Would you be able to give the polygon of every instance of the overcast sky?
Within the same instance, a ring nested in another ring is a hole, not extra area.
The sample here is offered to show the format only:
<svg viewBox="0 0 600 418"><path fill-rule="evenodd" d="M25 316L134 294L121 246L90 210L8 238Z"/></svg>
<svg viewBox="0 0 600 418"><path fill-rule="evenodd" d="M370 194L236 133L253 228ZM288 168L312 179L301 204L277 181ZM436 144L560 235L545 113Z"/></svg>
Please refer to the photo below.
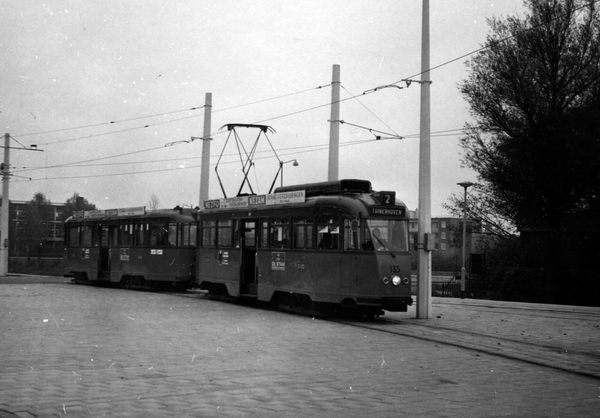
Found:
<svg viewBox="0 0 600 418"><path fill-rule="evenodd" d="M284 164L285 185L327 180L328 149L332 70L334 64L341 65L341 117L339 177L369 179L376 190L393 190L413 211L418 203L418 151L420 84L363 95L363 91L408 78L420 79L422 1L410 0L317 0L271 1L193 0L64 1L2 0L0 6L3 23L0 27L0 119L5 131L12 135L11 146L28 148L35 143L42 152L11 149L11 200L30 200L36 192L43 192L51 202L64 202L76 192L103 209L146 205L154 193L163 207L198 205L202 141L189 142L192 136L202 136L205 93L211 92L213 97L210 198L223 198L213 167L223 152L219 172L228 197L236 194L241 183L241 165L233 139L220 127L229 123L268 124L276 131L260 139L252 185L256 193L267 193L279 165L269 146L269 140L283 161L296 159L300 165ZM432 216L446 215L442 205L452 193L462 192L456 182L476 180L475 173L461 167L458 131L470 120L469 111L456 86L468 76L464 58L431 72L432 144ZM431 0L431 64L433 68L482 47L489 29L485 18L524 14L521 0ZM237 131L246 147L251 147L259 131L246 129ZM367 128L398 135L405 139L377 139Z"/></svg>

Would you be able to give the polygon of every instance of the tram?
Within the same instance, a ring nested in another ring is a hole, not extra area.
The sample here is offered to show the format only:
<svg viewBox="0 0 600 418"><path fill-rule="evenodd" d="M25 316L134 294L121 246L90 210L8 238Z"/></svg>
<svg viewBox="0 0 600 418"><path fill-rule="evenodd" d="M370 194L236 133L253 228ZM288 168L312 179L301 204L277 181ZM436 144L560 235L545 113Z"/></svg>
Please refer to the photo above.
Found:
<svg viewBox="0 0 600 418"><path fill-rule="evenodd" d="M197 230L197 210L177 208L170 210L160 210L146 211L145 207L87 211L77 212L65 222L65 276L71 276L76 283L107 285L118 285L125 288L155 290L186 290L195 284L195 270Z"/></svg>
<svg viewBox="0 0 600 418"><path fill-rule="evenodd" d="M369 316L378 316L388 311L406 311L412 300L407 207L391 192L374 192L368 180L341 180L276 188L274 194L260 195L249 195L206 201L200 214L197 270L196 275L198 286L217 298L242 298L272 303L285 309L305 311L348 310Z"/></svg>

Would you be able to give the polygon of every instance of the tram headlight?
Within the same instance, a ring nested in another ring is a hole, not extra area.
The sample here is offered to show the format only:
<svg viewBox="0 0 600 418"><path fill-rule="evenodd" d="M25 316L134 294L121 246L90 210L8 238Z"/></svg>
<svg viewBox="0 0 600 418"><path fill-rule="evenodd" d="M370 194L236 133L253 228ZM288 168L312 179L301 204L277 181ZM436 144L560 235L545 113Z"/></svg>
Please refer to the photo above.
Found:
<svg viewBox="0 0 600 418"><path fill-rule="evenodd" d="M386 275L383 279L383 282L386 286L389 282L389 280L387 276Z"/></svg>
<svg viewBox="0 0 600 418"><path fill-rule="evenodd" d="M395 287L396 286L400 285L401 281L401 278L398 276L392 276L392 283Z"/></svg>
<svg viewBox="0 0 600 418"><path fill-rule="evenodd" d="M410 278L408 277L406 277L403 279L403 283L406 285L410 284Z"/></svg>

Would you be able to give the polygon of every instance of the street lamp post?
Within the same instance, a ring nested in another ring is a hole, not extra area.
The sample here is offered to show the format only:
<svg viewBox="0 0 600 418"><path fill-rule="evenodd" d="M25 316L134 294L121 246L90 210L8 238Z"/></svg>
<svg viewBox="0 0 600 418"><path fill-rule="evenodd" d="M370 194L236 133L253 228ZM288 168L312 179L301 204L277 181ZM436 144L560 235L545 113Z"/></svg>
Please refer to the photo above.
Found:
<svg viewBox="0 0 600 418"><path fill-rule="evenodd" d="M463 227L462 250L462 256L461 279L461 299L465 299L466 271L465 265L466 251L466 234L467 212L467 189L475 184L471 182L462 182L457 184L464 188L464 194L463 217Z"/></svg>
<svg viewBox="0 0 600 418"><path fill-rule="evenodd" d="M286 162L280 161L281 180L281 185L283 188L283 168L284 164L288 163L293 162L293 166L299 166L299 164L295 158L294 160L284 161Z"/></svg>

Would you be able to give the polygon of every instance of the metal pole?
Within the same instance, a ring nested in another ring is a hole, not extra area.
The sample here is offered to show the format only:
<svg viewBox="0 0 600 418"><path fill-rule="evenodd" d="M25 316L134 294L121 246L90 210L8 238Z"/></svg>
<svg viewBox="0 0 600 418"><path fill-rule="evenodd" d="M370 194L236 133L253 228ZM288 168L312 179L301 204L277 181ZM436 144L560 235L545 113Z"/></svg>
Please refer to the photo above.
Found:
<svg viewBox="0 0 600 418"><path fill-rule="evenodd" d="M462 255L461 278L461 299L465 299L466 272L465 264L466 252L466 232L467 212L466 208L467 202L467 188L465 185L464 190L464 195L463 218L463 225L462 248Z"/></svg>
<svg viewBox="0 0 600 418"><path fill-rule="evenodd" d="M464 195L463 218L463 227L462 250L462 256L461 279L461 299L465 299L466 271L465 265L466 253L466 234L467 212L467 189L475 184L474 183L468 182L462 182L456 184L464 188Z"/></svg>
<svg viewBox="0 0 600 418"><path fill-rule="evenodd" d="M206 93L205 98L204 123L204 127L202 141L201 177L200 178L200 190L199 205L201 209L203 206L203 202L209 198L209 190L210 146L210 142L213 138L210 138L211 130L212 93Z"/></svg>
<svg viewBox="0 0 600 418"><path fill-rule="evenodd" d="M10 205L9 194L9 181L10 175L9 171L10 165L10 133L5 133L4 156L4 169L2 173L2 183L3 187L2 198L2 203L0 219L0 276L7 276L8 272L8 262L9 244L8 240L9 236L9 209Z"/></svg>
<svg viewBox="0 0 600 418"><path fill-rule="evenodd" d="M339 128L340 124L339 120L340 110L340 65L333 65L331 106L330 129L329 160L328 173L328 180L331 181L338 180L339 174Z"/></svg>
<svg viewBox="0 0 600 418"><path fill-rule="evenodd" d="M418 237L420 245L418 252L417 301L417 318L428 319L432 318L431 305L431 253L425 246L426 237L431 233L431 179L430 134L431 117L430 108L430 52L429 47L430 43L429 30L429 0L423 0L422 31L421 95L420 124L419 169L419 196Z"/></svg>

